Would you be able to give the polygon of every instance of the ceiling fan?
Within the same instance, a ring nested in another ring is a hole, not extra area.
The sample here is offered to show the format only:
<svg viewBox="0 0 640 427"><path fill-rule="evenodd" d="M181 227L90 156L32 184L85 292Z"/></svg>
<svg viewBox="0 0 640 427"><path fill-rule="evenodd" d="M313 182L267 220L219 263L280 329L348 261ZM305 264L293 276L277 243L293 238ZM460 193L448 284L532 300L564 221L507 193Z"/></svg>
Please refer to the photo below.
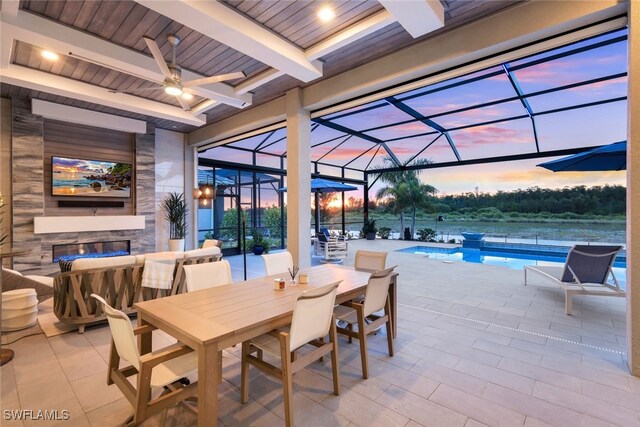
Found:
<svg viewBox="0 0 640 427"><path fill-rule="evenodd" d="M181 77L182 68L176 64L176 49L181 40L174 34L168 34L167 39L172 47L172 51L171 62L166 62L155 40L149 37L145 36L143 38L152 54L164 77L164 81L160 82L155 82L160 86L154 87L132 89L128 91L109 90L113 93L132 93L164 90L167 94L175 96L184 110L189 111L191 109L185 98L190 99L191 92L190 88L245 77L244 72L238 72L207 77L187 81L183 81Z"/></svg>

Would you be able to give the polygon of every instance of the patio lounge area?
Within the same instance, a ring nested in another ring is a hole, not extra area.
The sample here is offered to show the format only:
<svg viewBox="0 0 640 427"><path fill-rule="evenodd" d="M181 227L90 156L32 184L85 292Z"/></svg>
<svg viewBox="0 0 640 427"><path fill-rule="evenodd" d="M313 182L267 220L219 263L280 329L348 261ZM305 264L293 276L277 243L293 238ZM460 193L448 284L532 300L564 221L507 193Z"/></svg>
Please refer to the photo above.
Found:
<svg viewBox="0 0 640 427"><path fill-rule="evenodd" d="M0 412L0 426L173 427L245 426L640 427L640 0L0 0Z"/></svg>
<svg viewBox="0 0 640 427"><path fill-rule="evenodd" d="M370 379L362 380L358 346L339 339L342 392L339 397L331 394L331 368L327 361L314 364L294 376L294 413L306 425L438 425L457 426L492 425L527 426L640 425L640 379L629 375L625 360L625 299L576 297L573 316L564 315L564 299L560 289L536 282L524 287L522 270L458 262L447 263L393 250L411 245L405 242L353 240L346 264L352 266L354 251L360 248L389 251L388 265L399 265L398 334L395 357L387 356L385 332L369 337ZM115 385L105 385L110 336L107 325L89 327L83 335L72 332L47 339L43 334L27 337L9 346L17 352L13 363L2 367L2 409L50 408L70 410L69 426L111 426L122 422L132 409ZM281 383L252 370L250 402L242 406L239 399L240 364L238 347L223 351L223 380L219 397L219 425L276 425L284 422ZM142 425L196 425L196 417L179 406L169 410L163 423L162 413ZM162 333L154 333L154 346L167 346L172 340ZM242 270L233 268L234 280L242 280ZM241 257L230 257L233 266L241 265ZM249 274L264 274L255 267ZM22 425L16 420L2 425Z"/></svg>

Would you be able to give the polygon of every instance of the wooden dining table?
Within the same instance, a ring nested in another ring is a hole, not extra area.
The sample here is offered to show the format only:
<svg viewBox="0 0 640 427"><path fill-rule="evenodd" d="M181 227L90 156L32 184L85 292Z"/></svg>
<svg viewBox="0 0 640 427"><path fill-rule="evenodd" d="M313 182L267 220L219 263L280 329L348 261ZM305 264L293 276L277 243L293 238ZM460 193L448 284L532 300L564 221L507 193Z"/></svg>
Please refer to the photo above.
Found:
<svg viewBox="0 0 640 427"><path fill-rule="evenodd" d="M321 265L299 271L309 275L309 284L293 286L288 284L288 274L282 275L287 281L288 286L283 290L275 290L274 279L278 276L268 276L218 287L137 303L139 325L150 325L165 332L198 352L198 426L216 425L217 419L218 384L221 378L221 350L291 323L294 306L299 294L307 290L339 282L335 303L346 302L363 294L370 275L369 271L358 271L351 267L331 265ZM392 324L396 335L397 274L394 274L390 288ZM140 337L140 352L144 354L151 352L151 331Z"/></svg>

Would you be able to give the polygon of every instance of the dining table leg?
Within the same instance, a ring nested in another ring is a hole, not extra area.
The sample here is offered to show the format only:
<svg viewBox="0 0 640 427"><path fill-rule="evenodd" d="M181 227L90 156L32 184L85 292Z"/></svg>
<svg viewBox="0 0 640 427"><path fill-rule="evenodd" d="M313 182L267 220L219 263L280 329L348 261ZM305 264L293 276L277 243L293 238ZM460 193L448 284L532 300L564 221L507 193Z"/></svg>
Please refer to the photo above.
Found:
<svg viewBox="0 0 640 427"><path fill-rule="evenodd" d="M221 373L221 366L220 362L221 354L218 349L217 342L204 345L198 349L198 426L200 427L217 425L218 384Z"/></svg>
<svg viewBox="0 0 640 427"><path fill-rule="evenodd" d="M152 352L152 332L151 331L139 334L139 343L140 355L144 355ZM138 326L145 326L151 324L145 320L142 314L138 314Z"/></svg>

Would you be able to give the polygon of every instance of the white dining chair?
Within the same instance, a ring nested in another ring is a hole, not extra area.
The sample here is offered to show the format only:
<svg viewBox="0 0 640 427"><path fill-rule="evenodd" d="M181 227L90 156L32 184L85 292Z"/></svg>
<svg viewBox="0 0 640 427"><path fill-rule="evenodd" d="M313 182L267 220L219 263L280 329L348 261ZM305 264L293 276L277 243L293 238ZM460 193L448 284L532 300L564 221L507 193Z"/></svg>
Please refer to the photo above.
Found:
<svg viewBox="0 0 640 427"><path fill-rule="evenodd" d="M333 379L333 393L339 396L340 390L337 335L335 319L333 311L339 281L330 285L307 291L300 294L297 299L294 307L291 327L286 331L275 330L242 343L241 386L241 403L247 403L249 396L249 365L253 365L265 373L280 378L283 384L285 422L287 427L294 425L292 400L293 374L303 369L310 364L320 359L326 354L331 353L331 359ZM280 360L280 367L275 366L263 360L263 352L266 352ZM307 344L317 347L297 359L296 351ZM328 333L329 341L324 340Z"/></svg>
<svg viewBox="0 0 640 427"><path fill-rule="evenodd" d="M367 335L375 331L382 326L386 325L388 348L389 355L394 356L394 348L392 332L391 308L389 296L389 288L395 266L385 270L376 272L371 275L366 288L364 302L360 303L350 301L336 306L334 312L336 319L346 323L346 327L338 326L337 331L349 337L349 343L354 338L359 339L363 378L367 380L368 376ZM377 314L381 310L385 310L381 314ZM357 325L357 332L353 329Z"/></svg>
<svg viewBox="0 0 640 427"><path fill-rule="evenodd" d="M176 344L148 354L141 355L136 342L136 335L149 332L153 329L149 324L134 329L128 316L108 305L102 297L92 293L91 296L99 303L107 317L112 337L107 378L108 386L115 383L133 407L133 414L123 423L127 425L132 421L135 426L147 418L185 400L196 397L198 392L198 382L189 383L183 379L198 372L198 354L186 345ZM164 389L159 396L152 398L151 392L152 388ZM126 378L137 374L136 387ZM120 369L120 358L131 364ZM198 412L188 404L184 406L193 412Z"/></svg>
<svg viewBox="0 0 640 427"><path fill-rule="evenodd" d="M283 251L270 254L263 254L262 258L264 262L267 276L288 273L289 269L293 269L293 259L291 253L287 251Z"/></svg>
<svg viewBox="0 0 640 427"><path fill-rule="evenodd" d="M185 284L188 292L192 292L213 287L226 285L233 283L232 279L230 263L226 260L222 260L215 262L209 262L198 264L184 265L185 279Z"/></svg>
<svg viewBox="0 0 640 427"><path fill-rule="evenodd" d="M384 252L357 250L355 256L354 267L358 270L380 271L386 269L386 260L388 253Z"/></svg>

